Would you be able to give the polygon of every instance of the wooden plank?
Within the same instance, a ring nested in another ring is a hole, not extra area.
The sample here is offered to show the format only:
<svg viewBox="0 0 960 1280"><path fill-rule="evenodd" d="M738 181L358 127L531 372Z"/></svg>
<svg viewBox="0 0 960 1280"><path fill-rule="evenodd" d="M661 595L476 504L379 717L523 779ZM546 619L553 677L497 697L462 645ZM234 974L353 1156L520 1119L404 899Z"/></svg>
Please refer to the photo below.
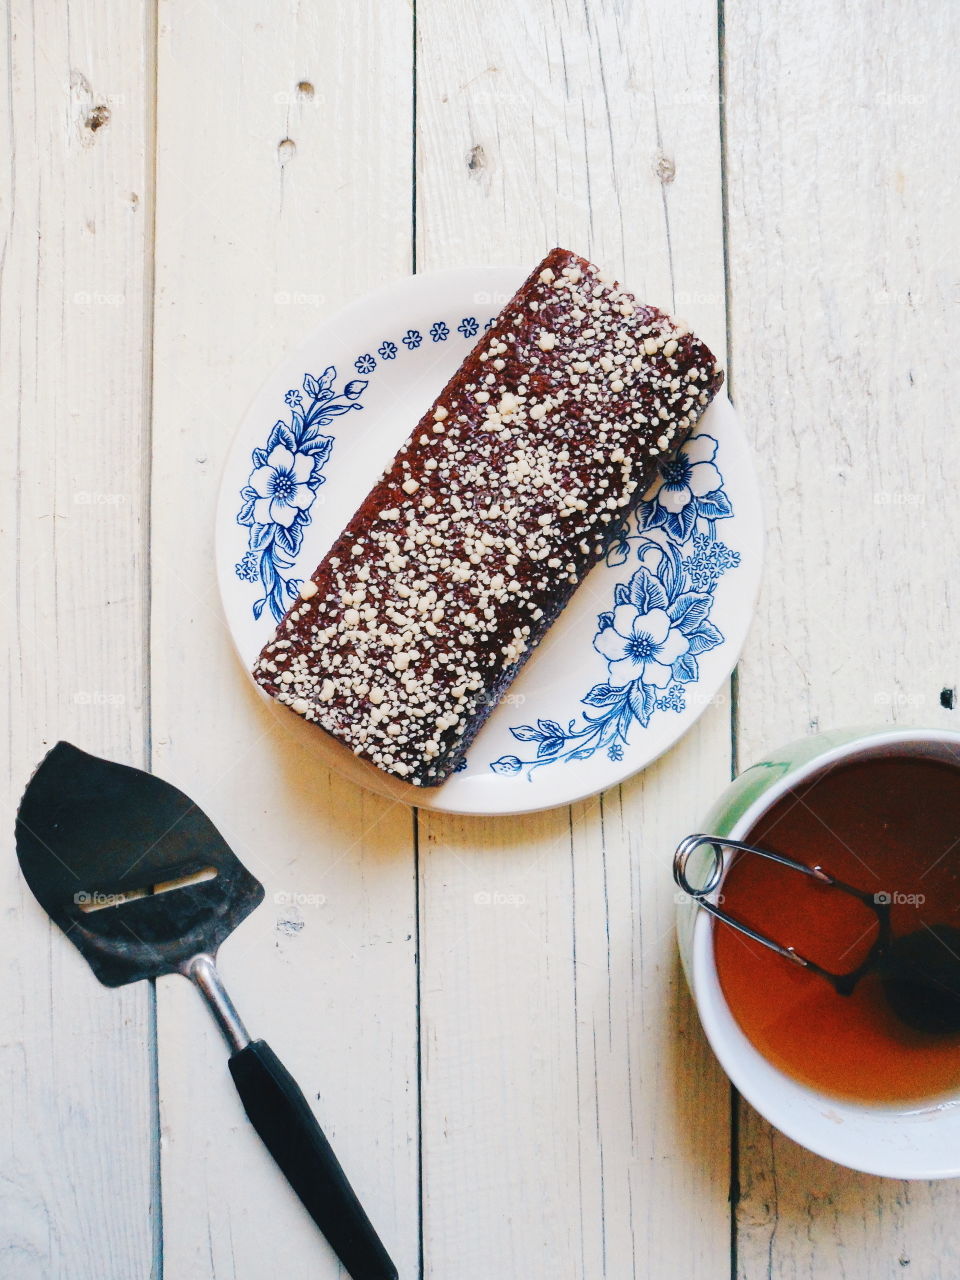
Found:
<svg viewBox="0 0 960 1280"><path fill-rule="evenodd" d="M718 705L665 761L627 786L573 808L516 819L464 819L425 813L420 818L425 1275L483 1280L490 1276L717 1276L728 1269L728 1111L726 1086L706 1048L676 969L669 853L709 794L729 777L730 712ZM558 241L606 264L649 300L677 308L723 351L724 319L715 8L690 2L662 13L655 5L451 5L423 0L418 5L418 268L429 269L472 262L533 262Z"/></svg>
<svg viewBox="0 0 960 1280"><path fill-rule="evenodd" d="M960 523L948 469L952 434L948 405L957 332L957 176L943 158L952 151L960 97L953 64L958 20L954 6L929 1L909 8L854 3L843 10L791 1L774 7L755 1L726 9L726 130L733 383L737 404L756 441L768 504L770 538L765 587L740 679L739 744L741 762L818 726L899 721L954 726L956 714L940 706L940 691L957 685L956 651L945 644L960 598L943 550L956 544ZM957 1246L951 1184L900 1184L846 1172L800 1150L743 1107L740 1150L739 1275L841 1275L856 1280L902 1274L953 1276Z"/></svg>
<svg viewBox="0 0 960 1280"><path fill-rule="evenodd" d="M403 1274L418 1268L415 893L411 813L329 775L259 700L233 654L217 600L213 555L213 514L222 459L247 401L284 352L301 343L320 318L380 282L410 271L411 16L406 6L342 1L321 5L194 5L167 0L160 7L155 397L153 629L155 768L188 788L221 825L237 852L266 885L267 902L222 949L222 971L253 1034L266 1037L299 1080ZM339 1275L334 1258L244 1120L227 1075L225 1046L188 984L172 978L159 987L166 1274L245 1279Z"/></svg>
<svg viewBox="0 0 960 1280"><path fill-rule="evenodd" d="M7 549L0 572L2 646L7 728L2 809L8 837L2 873L3 902L0 1072L5 1086L0 1203L1 1271L10 1277L123 1280L153 1275L155 1130L150 988L145 984L113 992L99 986L77 952L49 922L22 882L12 850L14 812L30 772L48 747L62 737L102 754L140 765L145 754L145 373L141 337L148 287L150 74L145 7L82 0L67 7L13 1L1 28L3 81L0 282L0 402L6 435L0 470L0 517Z"/></svg>

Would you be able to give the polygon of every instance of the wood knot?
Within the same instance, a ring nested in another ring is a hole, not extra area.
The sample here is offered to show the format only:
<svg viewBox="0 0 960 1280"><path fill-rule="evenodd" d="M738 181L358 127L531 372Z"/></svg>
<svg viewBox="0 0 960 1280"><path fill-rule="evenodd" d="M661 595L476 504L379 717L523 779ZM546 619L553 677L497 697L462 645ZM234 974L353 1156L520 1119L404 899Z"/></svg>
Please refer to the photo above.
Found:
<svg viewBox="0 0 960 1280"><path fill-rule="evenodd" d="M674 160L670 157L662 153L657 156L654 167L654 170L661 183L665 185L673 182L676 176L676 168Z"/></svg>
<svg viewBox="0 0 960 1280"><path fill-rule="evenodd" d="M95 133L101 128L108 124L111 118L111 113L109 107L105 104L101 103L93 107L86 116L84 122L84 127L88 129L91 133Z"/></svg>
<svg viewBox="0 0 960 1280"><path fill-rule="evenodd" d="M487 160L484 148L481 144L476 144L469 151L466 162L468 171L472 173L476 173L486 167Z"/></svg>

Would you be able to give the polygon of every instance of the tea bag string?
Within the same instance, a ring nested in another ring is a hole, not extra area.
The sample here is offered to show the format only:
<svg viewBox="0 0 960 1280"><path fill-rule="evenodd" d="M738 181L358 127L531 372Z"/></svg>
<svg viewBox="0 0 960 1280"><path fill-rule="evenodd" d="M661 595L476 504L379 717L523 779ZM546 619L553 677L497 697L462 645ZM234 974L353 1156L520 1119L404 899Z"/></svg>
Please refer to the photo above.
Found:
<svg viewBox="0 0 960 1280"><path fill-rule="evenodd" d="M687 836L679 845L674 855L673 870L674 879L679 888L712 916L784 958L825 978L839 994L850 994L861 976L873 968L889 946L891 939L890 904L837 878L818 865L812 867L782 854L738 841L700 833ZM878 936L867 957L857 968L845 974L838 974L824 968L799 952L794 946L781 944L732 916L710 898L720 887L725 868L725 850L762 857L854 897L875 913L879 924ZM694 885L689 878L688 869L691 857L704 847L710 850L713 859L703 884Z"/></svg>

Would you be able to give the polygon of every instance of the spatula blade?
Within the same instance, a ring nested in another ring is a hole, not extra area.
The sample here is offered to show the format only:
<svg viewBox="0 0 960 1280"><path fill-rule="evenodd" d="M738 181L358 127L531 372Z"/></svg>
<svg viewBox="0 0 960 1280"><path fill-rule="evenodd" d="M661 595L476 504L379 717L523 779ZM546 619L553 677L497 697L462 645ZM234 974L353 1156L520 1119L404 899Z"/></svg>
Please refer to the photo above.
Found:
<svg viewBox="0 0 960 1280"><path fill-rule="evenodd" d="M189 797L172 785L144 771L95 757L66 742L59 742L43 759L27 787L18 810L16 829L17 854L24 877L41 905L84 955L101 982L110 987L175 971L198 952L214 954L222 941L263 900L264 888L241 864L214 825ZM117 905L103 905L133 891L146 889L201 872L210 867L216 877L161 893L152 892Z"/></svg>

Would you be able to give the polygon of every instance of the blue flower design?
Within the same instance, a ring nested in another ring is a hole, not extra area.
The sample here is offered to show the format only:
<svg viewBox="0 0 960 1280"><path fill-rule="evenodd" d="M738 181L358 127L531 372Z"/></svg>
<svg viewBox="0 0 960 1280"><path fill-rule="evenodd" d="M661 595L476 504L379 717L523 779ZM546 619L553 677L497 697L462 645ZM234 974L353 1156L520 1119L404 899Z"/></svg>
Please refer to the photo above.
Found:
<svg viewBox="0 0 960 1280"><path fill-rule="evenodd" d="M431 337L434 342L446 341L450 333L449 327L442 321L437 321L431 327L429 332Z"/></svg>
<svg viewBox="0 0 960 1280"><path fill-rule="evenodd" d="M391 360L396 357L398 349L395 343L385 340L378 349L378 353L383 361Z"/></svg>
<svg viewBox="0 0 960 1280"><path fill-rule="evenodd" d="M464 338L471 338L475 336L479 329L478 321L473 317L464 317L457 327L458 331L462 334Z"/></svg>
<svg viewBox="0 0 960 1280"><path fill-rule="evenodd" d="M335 438L320 431L337 417L362 408L357 402L369 384L364 379L349 380L338 395L334 390L336 366L328 366L320 376L304 375L303 392L288 390L284 400L290 410L289 421L277 420L263 447L252 450L252 470L241 494L242 503L236 521L248 529L248 548L234 569L240 581L261 585L265 594L251 605L254 617L259 619L266 604L278 622L301 586L300 580L285 575L292 567L302 545L303 530L310 521L310 509L325 478L321 473L331 454Z"/></svg>
<svg viewBox="0 0 960 1280"><path fill-rule="evenodd" d="M422 342L422 336L419 331L413 329L409 329L402 339L403 344L411 351L418 348Z"/></svg>
<svg viewBox="0 0 960 1280"><path fill-rule="evenodd" d="M376 366L376 360L372 354L367 353L360 356L354 361L354 366L359 373L366 374L373 372Z"/></svg>
<svg viewBox="0 0 960 1280"><path fill-rule="evenodd" d="M255 467L249 478L248 485L255 495L253 499L252 518L255 524L265 525L276 524L288 529L294 523L300 512L308 510L315 498L317 491L308 483L313 476L314 458L312 454L294 451L284 443L276 443L261 466Z"/></svg>
<svg viewBox="0 0 960 1280"><path fill-rule="evenodd" d="M259 557L255 552L248 550L235 567L237 577L242 581L257 583L260 577L259 564Z"/></svg>
<svg viewBox="0 0 960 1280"><path fill-rule="evenodd" d="M610 685L619 688L638 680L658 688L666 688L672 677L672 664L689 650L688 642L678 627L674 626L666 609L654 608L645 613L632 603L619 605L615 610L610 625L601 628L594 640L594 647L607 659Z"/></svg>
<svg viewBox="0 0 960 1280"><path fill-rule="evenodd" d="M713 437L702 435L691 438L676 455L661 464L659 488L636 512L633 522L608 551L607 564L616 567L636 557L629 578L615 586L612 610L600 614L593 646L606 662L606 680L593 686L580 701L587 710L565 725L549 718L509 729L516 741L536 745L533 759L505 755L488 766L497 774L527 773L555 762L586 759L602 748L612 762L622 761L634 722L646 729L654 713L683 712L686 708L685 687L699 680L699 656L721 645L725 637L710 619L717 584L724 573L739 566L741 556L716 537L716 521L733 515L733 508L723 488L723 477L714 462L718 444Z"/></svg>
<svg viewBox="0 0 960 1280"><path fill-rule="evenodd" d="M686 704L683 685L675 682L656 703L656 709L662 711L673 711L678 713L685 710Z"/></svg>
<svg viewBox="0 0 960 1280"><path fill-rule="evenodd" d="M694 553L686 562L686 568L693 587L697 590L707 590L729 569L737 567L740 563L740 554L726 546L723 542L704 533L694 533L692 541Z"/></svg>
<svg viewBox="0 0 960 1280"><path fill-rule="evenodd" d="M679 543L685 542L690 536L698 519L715 520L732 515L732 508L722 488L723 478L714 463L718 443L711 435L692 436L674 456L668 458L659 465L661 483L654 497L646 504L645 523L647 529L663 528L670 538Z"/></svg>

